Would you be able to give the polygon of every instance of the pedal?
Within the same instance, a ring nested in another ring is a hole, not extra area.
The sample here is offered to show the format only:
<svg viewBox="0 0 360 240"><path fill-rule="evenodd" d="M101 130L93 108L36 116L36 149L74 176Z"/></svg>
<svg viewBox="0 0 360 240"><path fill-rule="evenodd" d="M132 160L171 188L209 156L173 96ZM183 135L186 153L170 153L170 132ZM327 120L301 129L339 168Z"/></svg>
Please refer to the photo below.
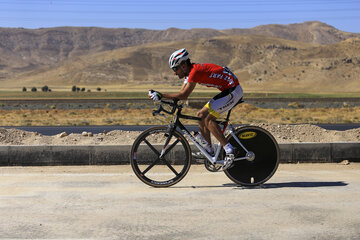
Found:
<svg viewBox="0 0 360 240"><path fill-rule="evenodd" d="M229 154L227 155L226 156L224 162L224 166L223 164L222 169L223 171L229 169L232 165L234 161L235 156L233 155L235 154Z"/></svg>

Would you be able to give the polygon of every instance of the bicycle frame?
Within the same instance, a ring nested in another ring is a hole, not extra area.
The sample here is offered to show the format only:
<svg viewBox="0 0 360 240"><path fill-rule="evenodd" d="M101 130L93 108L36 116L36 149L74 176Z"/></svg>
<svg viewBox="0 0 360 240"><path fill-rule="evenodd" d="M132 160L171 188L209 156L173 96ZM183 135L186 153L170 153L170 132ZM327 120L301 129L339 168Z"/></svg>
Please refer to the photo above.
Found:
<svg viewBox="0 0 360 240"><path fill-rule="evenodd" d="M181 118L191 120L197 121L201 121L201 118L196 117L187 115L181 114L182 106L177 104L175 101L175 105L165 101L160 101L173 106L172 112L167 111L160 106L159 110L153 112L153 116L156 113L160 114L161 111L171 114L175 113L177 108L177 112L173 124L169 124L169 136L168 136L161 153L160 158L165 154L168 145L172 137L173 133L176 128L179 128L184 135L188 136L195 145L204 155L212 164L218 164L223 165L225 160L217 160L220 154L222 145L218 142L214 157L212 156L206 151L204 147L200 145L192 134L188 130L180 121ZM234 133L235 129L229 122L231 111L230 109L224 121L216 121L218 124L223 126L223 134L227 129L231 135L232 135L239 145L243 148L246 153L245 157L235 158L234 161L245 160L250 160L248 161L254 160L254 154L246 149L239 139Z"/></svg>
<svg viewBox="0 0 360 240"><path fill-rule="evenodd" d="M204 156L204 164L206 169L211 172L223 171L227 177L237 184L245 186L256 186L262 184L272 177L278 166L280 158L280 150L275 138L266 130L260 127L254 126L243 126L235 129L229 122L231 110L228 113L226 119L216 120L223 132L227 131L227 142L231 142L235 149L233 156L225 155L220 143L216 146L214 156L209 155L200 141L198 142L195 137L181 122L181 118L196 121L202 121L197 117L181 114L183 106L179 104L177 99L172 102L160 101L172 107L172 110L163 109L164 105L160 105L158 109L153 111L153 115L160 115L165 116L162 112L172 115L173 119L168 126L158 126L147 129L138 136L132 145L130 161L133 170L135 174L141 181L150 186L155 187L168 187L177 183L183 179L190 169L192 157L192 151L191 147L199 149ZM196 146L190 146L191 142Z"/></svg>

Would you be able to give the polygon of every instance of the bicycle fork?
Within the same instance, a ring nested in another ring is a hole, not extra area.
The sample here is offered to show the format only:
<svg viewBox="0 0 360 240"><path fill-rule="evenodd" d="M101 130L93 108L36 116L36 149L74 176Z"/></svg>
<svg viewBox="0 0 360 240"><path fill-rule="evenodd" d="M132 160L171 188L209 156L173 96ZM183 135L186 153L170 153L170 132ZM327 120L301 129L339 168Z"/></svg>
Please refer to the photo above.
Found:
<svg viewBox="0 0 360 240"><path fill-rule="evenodd" d="M159 156L159 159L162 159L167 152L168 148L167 147L172 137L173 133L175 129L174 125L169 125L168 128L168 135L164 145L161 152Z"/></svg>

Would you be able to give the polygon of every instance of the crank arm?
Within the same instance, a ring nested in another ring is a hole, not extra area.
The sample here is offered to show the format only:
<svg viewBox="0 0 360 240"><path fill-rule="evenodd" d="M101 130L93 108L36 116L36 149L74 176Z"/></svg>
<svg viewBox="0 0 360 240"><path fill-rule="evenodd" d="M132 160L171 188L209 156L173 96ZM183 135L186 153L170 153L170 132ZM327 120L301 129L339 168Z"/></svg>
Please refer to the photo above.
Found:
<svg viewBox="0 0 360 240"><path fill-rule="evenodd" d="M234 161L243 161L241 160L254 161L255 159L255 153L250 151L247 152L245 157L235 158Z"/></svg>
<svg viewBox="0 0 360 240"><path fill-rule="evenodd" d="M251 161L249 157L242 157L240 158L236 158L232 161L241 161L246 160Z"/></svg>

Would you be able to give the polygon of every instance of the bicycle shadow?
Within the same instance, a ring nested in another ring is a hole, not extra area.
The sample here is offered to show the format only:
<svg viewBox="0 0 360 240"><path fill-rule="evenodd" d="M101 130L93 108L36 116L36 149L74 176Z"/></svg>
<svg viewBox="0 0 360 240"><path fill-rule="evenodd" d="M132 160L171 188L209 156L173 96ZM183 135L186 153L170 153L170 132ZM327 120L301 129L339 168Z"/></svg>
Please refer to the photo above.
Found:
<svg viewBox="0 0 360 240"><path fill-rule="evenodd" d="M311 181L313 182L307 182L303 181L301 182L294 182L274 183L266 183L258 186L250 187L242 186L235 184L223 184L226 185L232 185L233 187L248 188L250 189L255 188L264 188L268 189L275 188L309 188L328 187L341 187L346 186L349 184L342 181L326 182L317 182Z"/></svg>
<svg viewBox="0 0 360 240"><path fill-rule="evenodd" d="M243 186L233 183L229 183L221 185L214 186L208 186L210 185L204 186L174 186L171 188L224 188L228 187L228 188L249 189L257 189L288 188L307 188L328 187L341 187L346 186L349 184L342 181L328 182L307 182L301 181L303 182L295 182L273 183L267 183L257 186Z"/></svg>

